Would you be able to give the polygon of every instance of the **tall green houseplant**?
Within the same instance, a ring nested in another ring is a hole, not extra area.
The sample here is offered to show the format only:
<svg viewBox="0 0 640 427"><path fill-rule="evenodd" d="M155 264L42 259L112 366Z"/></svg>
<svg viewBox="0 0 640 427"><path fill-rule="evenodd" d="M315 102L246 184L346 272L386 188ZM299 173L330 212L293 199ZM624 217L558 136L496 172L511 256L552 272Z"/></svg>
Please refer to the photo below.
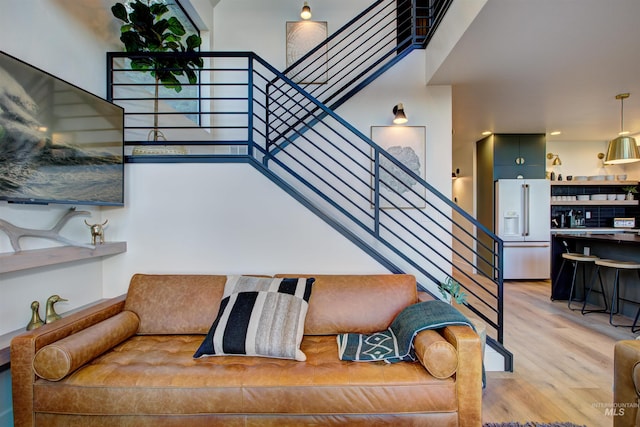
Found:
<svg viewBox="0 0 640 427"><path fill-rule="evenodd" d="M148 0L146 4L141 0L136 0L128 4L128 8L122 3L116 3L111 9L113 15L118 19L124 22L120 29L121 33L120 38L124 45L126 52L132 53L151 52L165 53L169 52L184 53L195 53L201 44L201 38L195 34L189 35L183 43L183 38L186 34L185 28L176 17L162 18L169 10L165 4L152 2ZM182 85L179 78L185 75L190 85L198 82L197 70L203 67L203 59L199 56L169 55L158 57L131 57L131 69L149 72L155 80L154 117L153 129L149 134L153 134L153 141L158 141L159 137L164 137L158 128L159 90L160 84L178 93L182 91Z"/></svg>

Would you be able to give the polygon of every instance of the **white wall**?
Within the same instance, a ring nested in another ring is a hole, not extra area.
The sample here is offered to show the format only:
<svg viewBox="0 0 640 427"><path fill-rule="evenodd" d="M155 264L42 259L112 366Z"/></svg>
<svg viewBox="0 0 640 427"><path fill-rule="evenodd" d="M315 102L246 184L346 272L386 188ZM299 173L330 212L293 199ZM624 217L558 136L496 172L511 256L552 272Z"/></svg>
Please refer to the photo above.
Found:
<svg viewBox="0 0 640 427"><path fill-rule="evenodd" d="M110 12L96 7L95 2L79 2L75 0L12 2L10 13L7 1L3 0L0 24L7 36L0 39L0 50L12 55L104 98L106 89L105 80L106 72L105 51L117 49L116 27L107 16ZM30 319L30 302L37 299L41 304L41 314L44 315L44 303L49 296L55 293L67 298L70 302L57 304L60 313L102 298L102 264L98 262L81 262L72 265L67 264L21 272L0 275L3 296L0 300L0 334L24 327ZM18 206L0 202L0 217L19 226L41 229L51 228L70 206ZM82 216L71 219L60 234L78 241L89 242L90 237ZM58 245L48 240L26 238L20 242L24 250ZM78 206L78 210L89 210L93 216L87 218L92 222L102 221L100 208ZM13 251L6 235L0 231L0 253Z"/></svg>
<svg viewBox="0 0 640 427"><path fill-rule="evenodd" d="M260 273L341 273L386 272L382 267L247 164L182 164L150 165L128 165L127 170L133 170L126 186L128 196L127 207L109 213L110 222L117 223L117 233L110 237L116 240L128 240L127 256L115 256L104 261L106 296L114 296L126 291L129 278L134 273L204 273L225 274Z"/></svg>
<svg viewBox="0 0 640 427"><path fill-rule="evenodd" d="M196 272L237 273L290 271L295 272L382 272L383 268L247 165L194 164L174 165L129 164L126 168L126 206L122 208L89 208L95 221L109 220L106 239L128 241L128 253L105 258L102 262L89 261L0 276L6 297L0 301L0 334L23 326L28 322L29 304L34 299L43 300L54 292L71 300L59 309L63 312L101 297L113 296L125 292L130 275L136 272ZM108 11L100 9L102 3L85 0L42 0L12 3L11 13L0 13L0 23L7 37L0 39L0 49L101 96L105 95L105 51L121 49L117 36L118 26ZM446 194L450 193L451 152L450 87L427 88L424 83L424 52L416 52L368 88L361 97L343 106L339 112L368 136L371 125L390 125L392 105L404 101L411 126L427 125L427 178ZM206 19L213 19L212 32L205 37L218 50L254 51L283 70L285 61L285 21L298 19L301 4L278 1L221 0L211 15L205 0L192 0L191 4ZM44 228L52 225L69 206L17 206L0 203L0 217L25 227ZM370 4L370 0L327 0L312 5L314 19L327 21L331 33ZM62 230L65 236L81 240L90 238L81 217L73 220ZM25 240L24 248L53 246L49 241ZM0 233L0 252L11 251L7 237Z"/></svg>

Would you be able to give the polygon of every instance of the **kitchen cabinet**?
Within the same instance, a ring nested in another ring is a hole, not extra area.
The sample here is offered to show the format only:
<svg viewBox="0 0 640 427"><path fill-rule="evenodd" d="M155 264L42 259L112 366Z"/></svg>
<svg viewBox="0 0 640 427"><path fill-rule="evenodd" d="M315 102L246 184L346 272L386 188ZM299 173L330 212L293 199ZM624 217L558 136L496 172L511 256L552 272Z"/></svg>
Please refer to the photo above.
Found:
<svg viewBox="0 0 640 427"><path fill-rule="evenodd" d="M494 159L494 180L501 179L511 179L521 177L527 179L544 179L546 175L545 167L546 141L544 134L497 134L493 136Z"/></svg>

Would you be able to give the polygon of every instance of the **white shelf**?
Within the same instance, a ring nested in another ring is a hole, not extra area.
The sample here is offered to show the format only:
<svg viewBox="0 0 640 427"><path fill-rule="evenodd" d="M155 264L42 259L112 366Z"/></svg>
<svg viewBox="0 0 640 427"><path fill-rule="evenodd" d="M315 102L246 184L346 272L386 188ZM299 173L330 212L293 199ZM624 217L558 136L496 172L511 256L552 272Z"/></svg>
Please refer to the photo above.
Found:
<svg viewBox="0 0 640 427"><path fill-rule="evenodd" d="M551 201L551 206L633 206L638 205L639 201L637 200L624 200L620 201L614 200L588 200L584 201Z"/></svg>
<svg viewBox="0 0 640 427"><path fill-rule="evenodd" d="M113 255L126 252L126 242L109 242L102 244L96 245L95 249L71 246L67 246L23 251L20 252L0 253L0 273L5 273L58 264L98 257Z"/></svg>
<svg viewBox="0 0 640 427"><path fill-rule="evenodd" d="M634 186L638 185L638 181L623 181L601 180L589 180L577 181L573 180L571 181L551 181L550 184L552 186Z"/></svg>

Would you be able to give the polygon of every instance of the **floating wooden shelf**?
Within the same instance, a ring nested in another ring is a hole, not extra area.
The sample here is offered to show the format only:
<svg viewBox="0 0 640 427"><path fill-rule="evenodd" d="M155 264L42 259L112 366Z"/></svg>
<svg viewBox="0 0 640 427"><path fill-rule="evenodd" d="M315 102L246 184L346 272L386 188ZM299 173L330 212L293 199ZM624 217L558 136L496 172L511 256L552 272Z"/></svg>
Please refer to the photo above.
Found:
<svg viewBox="0 0 640 427"><path fill-rule="evenodd" d="M571 181L551 181L550 184L552 186L633 186L638 185L638 181L623 181L601 180L587 180L577 181L573 180Z"/></svg>
<svg viewBox="0 0 640 427"><path fill-rule="evenodd" d="M638 205L639 201L637 200L623 200L619 201L615 200L595 200L577 201L571 200L573 201L551 201L551 206L631 206Z"/></svg>
<svg viewBox="0 0 640 427"><path fill-rule="evenodd" d="M32 250L27 250L16 253L13 252L0 254L0 273L5 273L52 265L92 258L113 255L126 252L126 242L109 242L100 245L96 245L95 249L71 246L66 246Z"/></svg>

